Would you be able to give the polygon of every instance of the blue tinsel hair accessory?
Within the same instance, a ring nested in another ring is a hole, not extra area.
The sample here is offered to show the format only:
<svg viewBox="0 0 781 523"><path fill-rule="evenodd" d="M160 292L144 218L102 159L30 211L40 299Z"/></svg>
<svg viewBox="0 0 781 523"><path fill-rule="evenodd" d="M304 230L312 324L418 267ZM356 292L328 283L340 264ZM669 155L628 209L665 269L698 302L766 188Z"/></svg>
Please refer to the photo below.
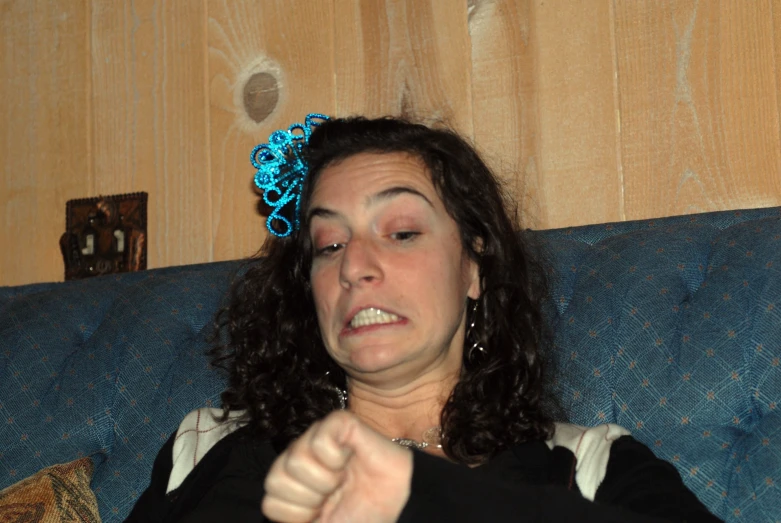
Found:
<svg viewBox="0 0 781 523"><path fill-rule="evenodd" d="M330 118L324 114L311 113L306 116L304 124L294 123L289 128L275 131L269 136L268 143L260 144L253 149L250 159L253 166L257 169L254 179L255 184L263 193L263 201L273 209L265 222L269 232L279 237L286 237L299 229L300 225L299 209L303 184L308 172L308 165L305 157L304 150L314 129ZM287 216L282 213L285 207Z"/></svg>

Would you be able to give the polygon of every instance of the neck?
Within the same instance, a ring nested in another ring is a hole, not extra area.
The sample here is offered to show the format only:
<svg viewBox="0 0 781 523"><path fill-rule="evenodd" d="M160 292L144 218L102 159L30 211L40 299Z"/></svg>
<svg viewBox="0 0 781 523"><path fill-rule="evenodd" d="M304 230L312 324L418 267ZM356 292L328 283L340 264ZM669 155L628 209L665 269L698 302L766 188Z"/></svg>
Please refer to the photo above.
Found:
<svg viewBox="0 0 781 523"><path fill-rule="evenodd" d="M391 390L378 388L351 378L348 385L349 410L378 432L389 438L406 438L421 441L424 431L440 425L441 411L458 379L457 374L452 376L424 379Z"/></svg>

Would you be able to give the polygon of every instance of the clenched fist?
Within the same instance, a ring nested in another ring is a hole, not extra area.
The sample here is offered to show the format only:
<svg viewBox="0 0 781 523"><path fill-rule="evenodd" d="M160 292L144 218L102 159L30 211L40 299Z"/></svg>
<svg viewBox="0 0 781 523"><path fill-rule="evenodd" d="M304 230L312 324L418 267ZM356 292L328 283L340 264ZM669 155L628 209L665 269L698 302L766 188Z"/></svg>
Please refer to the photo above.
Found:
<svg viewBox="0 0 781 523"><path fill-rule="evenodd" d="M396 522L409 498L413 466L412 452L397 445L367 426L351 413L344 411L337 411L311 426L303 435L289 446L274 462L265 481L266 494L262 502L262 511L268 518L281 523L303 523L315 521L322 523Z"/></svg>

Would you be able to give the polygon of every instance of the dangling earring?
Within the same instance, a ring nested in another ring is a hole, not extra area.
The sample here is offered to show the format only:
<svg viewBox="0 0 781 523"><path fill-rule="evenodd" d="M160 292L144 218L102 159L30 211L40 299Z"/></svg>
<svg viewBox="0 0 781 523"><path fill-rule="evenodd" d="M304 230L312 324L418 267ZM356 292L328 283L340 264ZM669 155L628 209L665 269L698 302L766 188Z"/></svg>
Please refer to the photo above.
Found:
<svg viewBox="0 0 781 523"><path fill-rule="evenodd" d="M481 344L479 340L472 342L471 339L473 335L477 319L477 310L480 302L476 300L471 315L471 321L466 334L466 339L467 343L473 343L467 352L467 358L470 362L474 357L476 349L482 354L486 354L486 350Z"/></svg>
<svg viewBox="0 0 781 523"><path fill-rule="evenodd" d="M347 390L342 389L335 385L330 385L336 392L338 396L340 404L340 409L345 410L347 406ZM325 374L326 378L330 373L328 370Z"/></svg>

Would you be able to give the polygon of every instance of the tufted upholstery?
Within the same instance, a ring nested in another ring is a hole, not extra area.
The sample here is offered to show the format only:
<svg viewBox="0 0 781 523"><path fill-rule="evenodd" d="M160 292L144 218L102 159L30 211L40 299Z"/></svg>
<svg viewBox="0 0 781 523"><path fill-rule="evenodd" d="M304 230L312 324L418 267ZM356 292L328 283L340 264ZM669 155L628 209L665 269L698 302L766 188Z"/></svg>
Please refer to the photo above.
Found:
<svg viewBox="0 0 781 523"><path fill-rule="evenodd" d="M188 410L216 402L221 389L220 378L208 368L203 354L214 311L219 305L236 263L218 263L153 271L67 283L37 285L0 289L0 346L2 353L0 372L0 489L46 466L89 454L97 463L92 484L98 500L103 521L122 521L145 486L156 453Z"/></svg>
<svg viewBox="0 0 781 523"><path fill-rule="evenodd" d="M538 239L551 273L551 297L545 313L554 333L557 386L563 406L572 422L590 425L609 421L625 426L663 458L674 462L689 485L717 515L731 521L781 521L781 420L777 405L781 400L781 278L781 209L718 213L532 233ZM104 521L122 521L145 484L156 452L187 411L200 406L217 404L222 379L208 367L204 353L210 322L239 263L231 262L164 269L76 282L0 289L0 489L51 464L90 454L98 465L93 482Z"/></svg>
<svg viewBox="0 0 781 523"><path fill-rule="evenodd" d="M552 269L552 298L548 314L553 329L559 380L559 396L572 422L587 425L609 422L624 426L660 456L676 465L688 486L721 518L738 521L781 521L781 366L781 213L776 209L756 212L720 213L652 221L604 225L546 232L541 239Z"/></svg>

